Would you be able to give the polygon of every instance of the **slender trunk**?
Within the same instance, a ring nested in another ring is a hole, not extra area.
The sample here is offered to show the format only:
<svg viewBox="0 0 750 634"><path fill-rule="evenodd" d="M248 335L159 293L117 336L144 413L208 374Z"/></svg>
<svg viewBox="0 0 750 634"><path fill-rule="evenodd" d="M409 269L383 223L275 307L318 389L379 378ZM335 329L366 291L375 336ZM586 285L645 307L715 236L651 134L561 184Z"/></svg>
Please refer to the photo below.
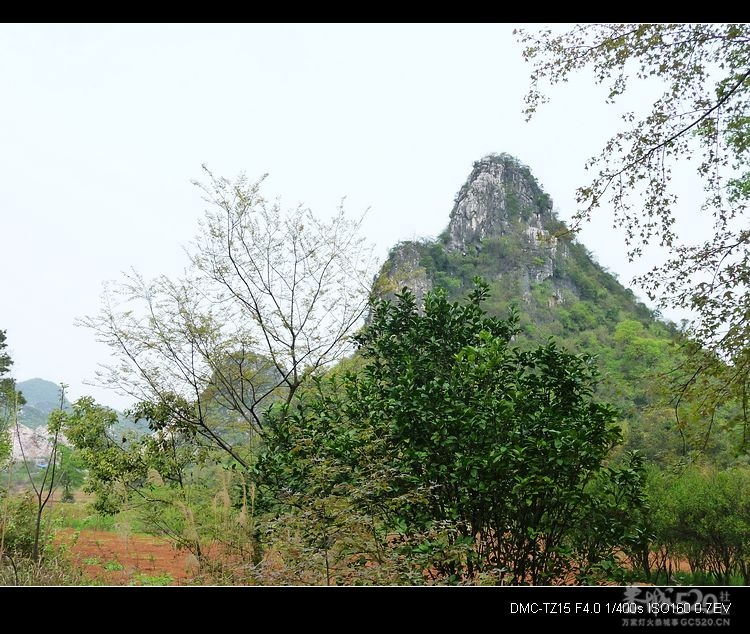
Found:
<svg viewBox="0 0 750 634"><path fill-rule="evenodd" d="M10 498L12 479L12 459L8 469L8 481L7 490L8 494L4 497L5 503L5 507L0 517L0 561L1 561L5 551L5 538L7 526L8 513L8 509Z"/></svg>
<svg viewBox="0 0 750 634"><path fill-rule="evenodd" d="M35 536L33 549L32 554L32 558L35 564L39 564L39 546L41 531L42 512L44 507L41 505L39 505L37 511L36 517L35 532Z"/></svg>
<svg viewBox="0 0 750 634"><path fill-rule="evenodd" d="M32 554L32 560L36 566L40 563L39 549L41 537L42 523L42 516L45 508L51 499L55 484L55 473L57 461L57 452L59 440L59 427L55 430L55 434L52 443L52 452L46 467L41 485L37 490L30 475L30 479L37 496L37 512L34 543ZM60 400L60 411L64 411L65 393L65 389L67 385L61 383Z"/></svg>
<svg viewBox="0 0 750 634"><path fill-rule="evenodd" d="M326 578L326 585L331 586L330 573L329 550L327 544L327 539L326 544L324 552L325 556Z"/></svg>

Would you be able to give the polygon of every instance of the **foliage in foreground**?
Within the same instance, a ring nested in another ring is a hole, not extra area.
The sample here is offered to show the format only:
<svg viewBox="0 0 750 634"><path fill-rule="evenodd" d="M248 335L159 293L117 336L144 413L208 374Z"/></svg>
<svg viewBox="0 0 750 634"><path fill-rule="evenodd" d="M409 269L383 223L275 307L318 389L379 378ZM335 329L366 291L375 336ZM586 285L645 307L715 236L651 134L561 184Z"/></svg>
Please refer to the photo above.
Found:
<svg viewBox="0 0 750 634"><path fill-rule="evenodd" d="M672 472L649 469L645 491L651 503L651 511L643 520L637 539L629 544L627 548L632 569L640 580L656 582L675 583L685 572L682 562L686 562L690 573L704 584L728 585L732 583L750 585L750 469L738 467L721 470L706 465L694 464L687 468Z"/></svg>
<svg viewBox="0 0 750 634"><path fill-rule="evenodd" d="M37 502L32 494L10 495L0 489L0 585L40 586L53 585L75 585L81 581L81 575L72 564L65 549L54 544L52 539L53 533L50 526L46 525L40 533L37 526Z"/></svg>
<svg viewBox="0 0 750 634"><path fill-rule="evenodd" d="M366 363L362 370L318 381L317 393L309 393L292 407L278 406L271 411L267 447L257 469L267 497L277 512L295 516L307 547L320 554L329 582L332 557L360 563L379 561L380 552L396 552L422 574L446 582L467 582L488 576L494 583L521 584L551 583L573 575L585 581L608 560L630 532L644 502L640 494L640 460L633 455L620 466L606 465L607 455L621 439L613 408L594 400L597 377L594 361L584 355L572 355L551 342L527 351L511 346L518 322L513 314L506 320L488 317L481 306L487 295L487 284L478 280L464 303L449 303L442 289L427 294L423 309L406 288L394 302L377 302L371 322L355 337ZM352 522L370 541L344 545L340 535L353 536Z"/></svg>

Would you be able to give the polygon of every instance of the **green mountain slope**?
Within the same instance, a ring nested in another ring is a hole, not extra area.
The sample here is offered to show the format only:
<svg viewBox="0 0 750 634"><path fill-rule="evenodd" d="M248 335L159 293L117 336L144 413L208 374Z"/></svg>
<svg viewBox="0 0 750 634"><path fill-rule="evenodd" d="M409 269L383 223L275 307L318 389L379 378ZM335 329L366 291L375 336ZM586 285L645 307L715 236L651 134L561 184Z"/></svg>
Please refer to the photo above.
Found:
<svg viewBox="0 0 750 634"><path fill-rule="evenodd" d="M685 362L675 341L680 336L676 325L663 321L610 273L601 267L583 244L579 243L553 211L552 203L526 166L508 154L488 155L475 163L472 172L456 196L447 229L435 240L399 243L392 250L373 286L375 296L392 297L406 285L420 298L431 288L444 288L453 301L466 293L476 275L490 283L491 295L485 307L491 315L504 316L512 305L519 311L523 331L517 342L520 347L552 338L572 351L596 356L601 375L598 397L618 407L628 449L637 448L654 461L669 461L703 440L686 438L685 429L678 429L668 384L675 369ZM720 434L715 434L706 448L719 456L726 446Z"/></svg>
<svg viewBox="0 0 750 634"><path fill-rule="evenodd" d="M26 401L20 411L19 422L30 429L36 429L40 427L46 427L50 413L60 407L60 385L42 378L35 378L17 383L17 388L23 395ZM110 433L115 437L120 437L133 433L137 435L148 432L145 423L136 424L133 420L118 411L118 422L113 427ZM66 397L63 401L63 409L69 412L72 408L72 404Z"/></svg>
<svg viewBox="0 0 750 634"><path fill-rule="evenodd" d="M17 383L17 388L23 395L26 401L20 412L19 421L28 427L33 428L46 425L49 414L60 407L60 385L40 378L35 378ZM63 409L69 409L71 404L66 397L63 401Z"/></svg>

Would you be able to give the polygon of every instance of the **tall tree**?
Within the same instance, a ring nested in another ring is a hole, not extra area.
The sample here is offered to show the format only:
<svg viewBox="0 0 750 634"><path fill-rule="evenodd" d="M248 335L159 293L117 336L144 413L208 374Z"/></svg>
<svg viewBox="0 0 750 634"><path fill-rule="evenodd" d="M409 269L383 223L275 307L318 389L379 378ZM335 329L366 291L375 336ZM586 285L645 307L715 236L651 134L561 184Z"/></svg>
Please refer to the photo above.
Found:
<svg viewBox="0 0 750 634"><path fill-rule="evenodd" d="M13 361L7 350L7 338L6 331L0 329L0 466L4 466L12 454L13 445L12 440L12 433L18 422L18 410L24 402L23 397L16 389L16 382L10 374ZM19 535L24 531L14 531L18 524L23 524L24 507L12 505L9 491L4 491L0 487L0 500L2 504L0 508L0 571L6 559L10 563L16 583L18 582L18 571L16 559L16 551L24 548L29 542ZM9 479L7 488L10 489L10 470L8 472Z"/></svg>
<svg viewBox="0 0 750 634"><path fill-rule="evenodd" d="M263 434L263 408L278 398L289 403L307 378L343 357L352 349L349 337L364 315L374 268L372 253L361 234L361 219L349 219L341 206L331 218L324 221L302 206L284 210L278 201L271 203L261 196L260 188L265 176L253 184L242 175L233 182L215 176L205 167L208 183L196 182L208 204L196 238L187 249L190 264L184 276L174 280L162 275L149 282L136 272L108 285L100 314L79 321L110 347L117 362L99 373L103 382L146 404L135 411L146 418L155 407L160 411L151 421L196 435L230 455L239 465L248 466L247 459L230 436L236 433L238 424L249 434ZM231 434L223 425L228 419L234 423ZM216 416L216 403L223 416L219 422Z"/></svg>
<svg viewBox="0 0 750 634"><path fill-rule="evenodd" d="M666 260L635 280L661 308L677 307L690 310L695 317L687 326L686 334L715 357L695 356L693 366L682 373L682 388L693 386L699 376L714 375L722 389L747 402L750 366L746 361L750 331L750 233L744 220L750 189L749 151L750 111L750 24L665 24L579 24L559 34L547 29L517 31L525 59L532 64L531 86L526 96L526 114L530 119L547 100L546 87L563 82L576 72L591 71L595 82L607 86L607 101L613 103L637 83L658 80L664 89L646 114L624 113L622 130L615 134L585 166L593 172L593 179L576 190L579 207L572 221L575 229L600 207L609 206L615 225L623 229L630 259L642 256L647 245L656 243L668 249ZM673 175L679 162L694 168L706 194L699 211L712 219L713 231L701 241L689 242L680 235ZM717 403L726 401L726 392L713 399Z"/></svg>
<svg viewBox="0 0 750 634"><path fill-rule="evenodd" d="M60 390L60 403L59 408L51 413L48 420L48 428L50 435L51 452L40 482L35 482L29 463L23 454L23 447L19 437L19 445L30 485L34 492L36 500L36 513L34 537L34 543L32 551L32 560L36 563L40 561L43 528L42 523L43 514L50 501L58 483L56 477L59 460L59 452L61 436L61 422L64 416L65 392L67 385L61 383ZM16 420L16 430L18 434L18 424Z"/></svg>
<svg viewBox="0 0 750 634"><path fill-rule="evenodd" d="M7 331L3 330L0 330L0 378L7 374L12 364L12 360L9 354L6 350L7 346Z"/></svg>
<svg viewBox="0 0 750 634"><path fill-rule="evenodd" d="M488 293L488 285L478 280L464 303L449 303L442 289L427 293L422 310L407 288L393 302L377 302L370 323L356 336L365 363L360 371L344 375L341 391L331 384L278 420L269 433L267 448L259 467L266 485L276 490L280 502L298 509L311 523L307 530L324 551L327 564L334 535L353 518L377 518L392 534L401 534L410 559L428 553L433 559L419 568L440 571L442 580L488 575L498 583L549 583L585 564L593 568L609 557L630 529L640 503L638 464L604 468L610 451L621 439L613 408L594 399L598 374L591 358L568 353L551 342L525 352L511 345L518 321L488 317L481 305Z"/></svg>
<svg viewBox="0 0 750 634"><path fill-rule="evenodd" d="M12 455L11 429L18 408L22 403L22 397L15 389L15 381L10 374L13 361L7 349L7 335L5 330L0 330L0 465Z"/></svg>

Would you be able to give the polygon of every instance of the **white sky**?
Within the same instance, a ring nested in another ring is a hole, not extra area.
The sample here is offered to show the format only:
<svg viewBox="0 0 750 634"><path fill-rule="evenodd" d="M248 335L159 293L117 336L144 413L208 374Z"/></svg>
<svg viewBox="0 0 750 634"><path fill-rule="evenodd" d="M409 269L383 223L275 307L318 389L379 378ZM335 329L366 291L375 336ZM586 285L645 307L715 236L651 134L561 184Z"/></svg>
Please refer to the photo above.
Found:
<svg viewBox="0 0 750 634"><path fill-rule="evenodd" d="M0 329L6 329L15 379L42 378L67 385L70 400L89 394L103 404L120 408L129 404L113 393L89 385L99 364L109 361L107 349L73 321L99 311L102 284L132 267L147 276L179 274L186 262L183 247L194 235L205 205L193 179L203 179L201 164L230 179L244 172L251 181L269 172L262 192L289 207L302 203L319 215L331 214L344 196L346 209L356 216L369 207L366 228L381 260L398 240L437 236L447 225L454 197L478 159L489 153L510 153L527 165L553 200L560 218L567 221L575 209L574 190L587 181L583 164L618 129L620 108L604 105L604 91L585 76L551 92L552 100L527 124L521 112L531 66L524 62L510 24L83 24L1 24L0 29ZM647 264L628 265L621 236L602 215L579 238L625 284ZM645 91L631 94L630 108L654 95Z"/></svg>

